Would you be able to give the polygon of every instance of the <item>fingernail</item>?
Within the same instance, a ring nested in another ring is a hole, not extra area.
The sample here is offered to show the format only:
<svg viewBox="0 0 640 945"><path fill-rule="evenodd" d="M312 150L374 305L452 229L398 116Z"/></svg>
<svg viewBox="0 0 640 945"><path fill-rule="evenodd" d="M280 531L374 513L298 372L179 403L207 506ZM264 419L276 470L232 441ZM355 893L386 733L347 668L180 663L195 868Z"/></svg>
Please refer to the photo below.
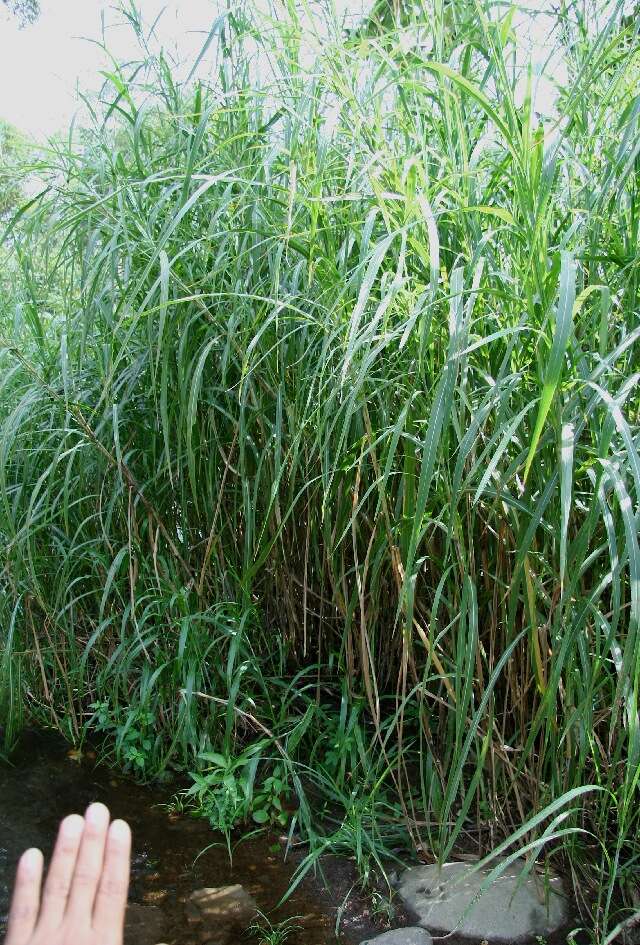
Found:
<svg viewBox="0 0 640 945"><path fill-rule="evenodd" d="M72 839L77 838L82 833L84 826L84 820L79 814L73 814L68 816L62 821L60 829L65 838Z"/></svg>
<svg viewBox="0 0 640 945"><path fill-rule="evenodd" d="M25 851L21 857L20 862L20 868L28 874L32 875L38 872L43 862L43 854L38 848L32 848Z"/></svg>
<svg viewBox="0 0 640 945"><path fill-rule="evenodd" d="M105 805L99 802L89 805L85 814L85 819L87 823L93 826L98 826L108 822L109 816L109 812Z"/></svg>
<svg viewBox="0 0 640 945"><path fill-rule="evenodd" d="M113 840L120 843L128 842L130 835L130 829L128 824L123 820L119 819L113 821L110 828L110 834Z"/></svg>

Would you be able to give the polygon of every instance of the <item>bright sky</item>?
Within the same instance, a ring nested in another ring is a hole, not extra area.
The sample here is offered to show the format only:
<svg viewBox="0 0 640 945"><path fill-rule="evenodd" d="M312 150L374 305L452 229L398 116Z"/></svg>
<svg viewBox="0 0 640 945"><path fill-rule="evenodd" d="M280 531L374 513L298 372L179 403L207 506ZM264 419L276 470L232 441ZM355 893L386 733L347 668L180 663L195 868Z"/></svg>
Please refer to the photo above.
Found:
<svg viewBox="0 0 640 945"><path fill-rule="evenodd" d="M16 21L0 2L0 117L38 138L42 138L58 130L64 130L78 107L77 88L90 92L97 91L103 81L98 72L109 67L108 60L96 44L87 40L101 40L104 26L109 48L119 59L138 58L139 54L131 27L122 26L122 16L116 9L115 0L41 0L41 15L35 24L19 29ZM146 24L150 24L164 8L157 30L160 44L176 53L180 61L193 61L225 0L137 0ZM529 0L528 6L538 10L533 19L533 26L521 30L525 41L533 39L539 62L543 59L544 44L548 36L549 22L543 11L550 0ZM336 0L337 9L354 14L368 5L367 0ZM540 86L539 109L544 112L553 99L553 86L544 80Z"/></svg>
<svg viewBox="0 0 640 945"><path fill-rule="evenodd" d="M109 48L117 58L140 58L132 28L119 25L123 17L108 0L41 0L41 15L34 24L21 29L0 3L0 117L35 136L42 137L65 127L77 109L76 90L78 86L84 91L97 91L103 81L99 71L110 66L100 48L86 39L101 40L104 23ZM157 30L162 45L169 49L177 48L181 58L195 57L216 17L219 6L218 0L139 0L138 5L148 25L164 9Z"/></svg>

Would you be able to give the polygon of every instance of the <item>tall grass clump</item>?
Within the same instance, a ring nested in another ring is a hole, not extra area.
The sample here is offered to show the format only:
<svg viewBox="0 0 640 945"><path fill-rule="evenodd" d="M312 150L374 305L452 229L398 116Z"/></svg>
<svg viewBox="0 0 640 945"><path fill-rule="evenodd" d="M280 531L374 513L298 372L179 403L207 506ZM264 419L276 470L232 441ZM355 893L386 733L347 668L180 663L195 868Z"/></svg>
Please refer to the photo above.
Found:
<svg viewBox="0 0 640 945"><path fill-rule="evenodd" d="M286 819L276 783L298 793L298 827L312 843L307 866L327 847L355 854L363 875L409 841L427 858L516 850L564 869L592 940L609 943L625 932L639 903L640 770L639 325L640 122L638 22L619 4L560 4L554 40L567 72L549 119L536 112L532 71L519 67L512 6L423 0L423 5L379 9L355 29L284 7L269 17L245 10L216 20L194 73L181 82L132 7L125 12L141 43L141 62L114 65L99 101L87 103L92 120L31 165L32 197L5 220L0 309L1 709L9 742L25 716L56 726L74 740L101 731L114 758L147 777L188 769L213 821L229 829L242 809L260 822ZM194 78L215 51L216 81Z"/></svg>

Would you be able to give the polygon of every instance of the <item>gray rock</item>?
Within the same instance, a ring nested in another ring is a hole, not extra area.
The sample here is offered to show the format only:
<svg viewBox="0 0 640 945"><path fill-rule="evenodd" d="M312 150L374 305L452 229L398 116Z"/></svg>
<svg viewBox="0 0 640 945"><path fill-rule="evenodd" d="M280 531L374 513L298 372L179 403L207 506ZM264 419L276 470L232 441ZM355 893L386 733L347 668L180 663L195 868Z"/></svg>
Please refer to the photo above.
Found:
<svg viewBox="0 0 640 945"><path fill-rule="evenodd" d="M214 942L218 945L232 945L256 917L259 910L254 898L240 885L232 885L223 887L206 887L193 892L186 903L187 920L199 926L199 937L202 942Z"/></svg>
<svg viewBox="0 0 640 945"><path fill-rule="evenodd" d="M408 870L402 875L398 891L405 905L418 916L419 925L441 932L452 932L494 941L513 942L530 936L551 934L567 922L569 914L559 878L554 876L547 884L532 871L522 883L517 883L525 862L519 860L509 865L498 879L480 895L480 889L492 867L469 873L473 863L446 863L440 871L436 865L419 867Z"/></svg>
<svg viewBox="0 0 640 945"><path fill-rule="evenodd" d="M386 932L374 938L362 943L362 945L432 945L433 941L431 936L425 929L415 927L411 928L403 928Z"/></svg>

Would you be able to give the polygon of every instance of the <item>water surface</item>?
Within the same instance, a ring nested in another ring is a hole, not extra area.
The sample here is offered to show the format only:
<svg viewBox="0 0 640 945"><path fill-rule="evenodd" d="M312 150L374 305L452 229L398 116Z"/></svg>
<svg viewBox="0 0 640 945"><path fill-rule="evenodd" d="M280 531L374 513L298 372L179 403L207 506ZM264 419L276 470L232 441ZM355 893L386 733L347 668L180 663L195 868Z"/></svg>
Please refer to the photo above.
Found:
<svg viewBox="0 0 640 945"><path fill-rule="evenodd" d="M4 937L12 877L18 857L25 848L36 845L49 855L59 820L70 812L83 812L91 801L105 802L115 816L128 820L134 836L131 902L151 904L161 911L165 927L159 940L170 945L192 945L201 940L185 922L184 901L197 888L240 883L254 896L261 910L275 921L296 915L302 928L288 940L289 945L354 945L376 932L368 917L366 902L352 899L337 940L335 934L336 911L354 880L346 864L327 864L327 886L318 878L304 883L282 907L277 905L289 885L295 864L285 863L276 837L263 835L237 844L231 865L221 838L215 835L204 821L172 817L160 805L170 792L149 789L117 776L107 768L87 759L76 761L63 741L50 735L28 733L10 765L0 764L0 940ZM202 849L213 843L219 844L200 856Z"/></svg>

